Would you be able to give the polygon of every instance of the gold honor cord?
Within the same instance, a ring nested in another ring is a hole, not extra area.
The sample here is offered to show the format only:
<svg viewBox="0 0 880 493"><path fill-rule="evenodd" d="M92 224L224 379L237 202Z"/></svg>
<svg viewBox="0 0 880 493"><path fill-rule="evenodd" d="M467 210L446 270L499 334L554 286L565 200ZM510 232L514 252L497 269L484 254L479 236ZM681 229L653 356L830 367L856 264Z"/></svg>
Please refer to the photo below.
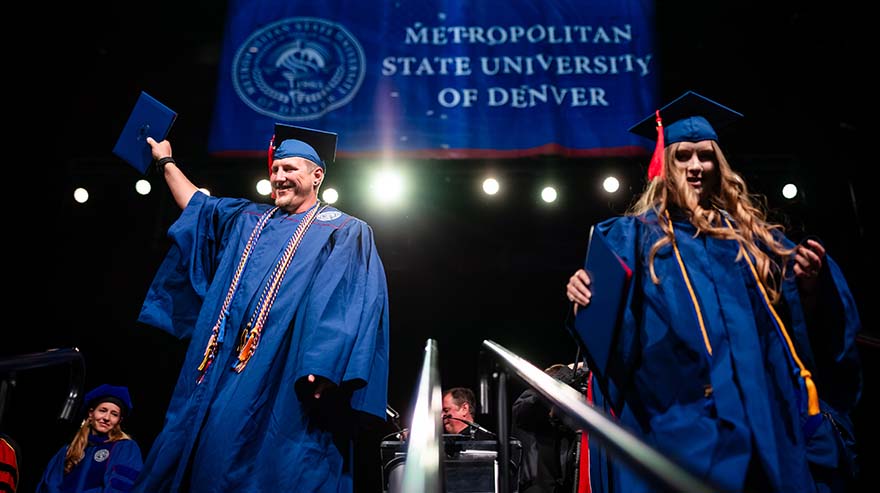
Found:
<svg viewBox="0 0 880 493"><path fill-rule="evenodd" d="M213 326L211 335L207 344L202 362L197 369L199 373L197 384L202 382L218 351L223 339L224 329L229 308L237 288L242 273L250 256L251 252L267 222L279 208L275 207L263 213L252 231L235 272L219 314L217 322Z"/></svg>
<svg viewBox="0 0 880 493"><path fill-rule="evenodd" d="M302 218L294 233L288 242L282 257L276 265L270 278L266 285L256 308L249 322L242 330L237 348L239 354L236 362L233 366L234 370L239 373L244 369L256 350L260 340L261 333L275 300L282 281L297 249L300 244L305 233L314 221L319 212L320 203L316 203L315 207L311 209L307 215Z"/></svg>
<svg viewBox="0 0 880 493"><path fill-rule="evenodd" d="M762 282L761 282L751 258L741 245L738 246L748 265L758 287L765 305L771 313L793 361L798 365L800 376L803 380L808 396L808 414L812 416L820 413L818 393L816 386L811 377L811 373L806 368L797 354L796 350L783 322L770 301ZM695 309L707 350L711 356L712 350L696 296L688 277L681 255L674 237L674 232L671 219L669 218L668 211L664 211L670 228L673 232L673 247L681 270ZM722 214L729 229L734 229L726 214Z"/></svg>
<svg viewBox="0 0 880 493"><path fill-rule="evenodd" d="M811 377L811 373L806 368L797 354L796 350L782 320L770 302L769 298L763 285L760 281L755 267L752 262L751 258L740 244L740 249L748 264L751 272L758 286L765 304L771 313L785 341L791 356L797 365L800 371L800 375L804 382L808 395L808 414L812 416L820 413L818 393L816 386ZM729 228L733 229L732 225L725 215L725 220Z"/></svg>
<svg viewBox="0 0 880 493"><path fill-rule="evenodd" d="M712 350L707 331L705 327L704 320L694 290L690 281L674 235L673 225L668 213L668 211L664 211L670 229L673 233L672 238L672 243L676 258L693 304L706 348L709 355L712 356Z"/></svg>

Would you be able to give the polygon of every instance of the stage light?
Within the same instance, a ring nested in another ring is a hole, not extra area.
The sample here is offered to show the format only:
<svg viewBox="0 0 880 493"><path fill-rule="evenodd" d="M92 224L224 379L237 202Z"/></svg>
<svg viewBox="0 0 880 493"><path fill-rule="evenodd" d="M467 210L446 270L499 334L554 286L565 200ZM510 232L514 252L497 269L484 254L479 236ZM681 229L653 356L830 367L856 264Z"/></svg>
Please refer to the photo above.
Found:
<svg viewBox="0 0 880 493"><path fill-rule="evenodd" d="M541 192L541 197L544 202L549 203L556 201L558 195L556 189L553 187L549 186L544 188Z"/></svg>
<svg viewBox="0 0 880 493"><path fill-rule="evenodd" d="M603 189L608 193L614 193L618 191L620 187L620 183L619 183L618 179L612 176L604 178L603 185Z"/></svg>
<svg viewBox="0 0 880 493"><path fill-rule="evenodd" d="M75 201L79 203L85 203L89 198L89 194L87 190L83 188L77 188L73 194Z"/></svg>
<svg viewBox="0 0 880 493"><path fill-rule="evenodd" d="M338 201L339 195L335 189L331 188L328 188L322 192L322 199L325 203L332 204L336 203Z"/></svg>
<svg viewBox="0 0 880 493"><path fill-rule="evenodd" d="M257 193L263 196L267 196L271 194L272 189L271 182L267 179L260 179L256 185L256 189Z"/></svg>
<svg viewBox="0 0 880 493"><path fill-rule="evenodd" d="M498 181L494 178L488 178L483 181L482 186L483 191L488 195L493 195L497 194L500 189L500 185Z"/></svg>
<svg viewBox="0 0 880 493"><path fill-rule="evenodd" d="M798 190L796 185L790 183L783 186L782 191L782 195L787 199L792 199L796 197L798 193Z"/></svg>
<svg viewBox="0 0 880 493"><path fill-rule="evenodd" d="M403 198L405 185L403 177L396 171L389 169L383 169L375 174L371 182L370 188L373 198L378 202L384 204L398 203Z"/></svg>
<svg viewBox="0 0 880 493"><path fill-rule="evenodd" d="M148 195L151 191L151 185L148 180L140 179L135 183L135 189L139 194L144 195Z"/></svg>

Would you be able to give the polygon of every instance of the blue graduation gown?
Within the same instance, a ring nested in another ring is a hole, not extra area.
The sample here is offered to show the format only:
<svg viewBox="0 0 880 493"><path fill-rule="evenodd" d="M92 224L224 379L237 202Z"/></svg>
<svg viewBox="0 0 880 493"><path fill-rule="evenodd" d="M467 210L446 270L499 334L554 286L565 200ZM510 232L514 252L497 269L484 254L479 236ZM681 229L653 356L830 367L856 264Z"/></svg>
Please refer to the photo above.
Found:
<svg viewBox="0 0 880 493"><path fill-rule="evenodd" d="M314 373L352 391L350 408L384 418L387 395L389 327L386 277L373 240L372 229L363 221L328 206L307 230L290 264L262 332L258 348L241 374L231 369L238 356L233 350L242 327L249 321L268 278L304 214L275 213L265 227L250 256L229 309L220 348L202 383L197 385L198 367L246 243L258 220L270 206L239 199L214 198L197 192L168 232L174 243L149 289L139 320L191 341L167 414L164 427L150 450L136 490L150 493L170 491L325 492L352 491L350 435L345 428L353 423L329 423L304 409L295 391L296 382Z"/></svg>
<svg viewBox="0 0 880 493"><path fill-rule="evenodd" d="M734 241L695 236L695 228L686 220L674 220L675 236L702 314L713 353L707 351L692 300L671 246L659 249L653 264L661 283L653 284L648 269L648 251L661 234L655 214L645 216L612 218L597 225L613 249L634 270L606 375L597 375L602 391L596 401L618 417L621 424L696 475L725 490L788 491L799 493L817 491L807 460L808 449L800 423L806 406L806 395L785 346L758 291L754 277L745 261L735 261L739 245ZM821 278L821 320L806 321L793 274L783 282L784 303L777 308L804 364L812 373L821 398L843 412L851 410L859 397L861 378L855 347L855 334L861 328L854 301L837 264L827 255ZM591 441L591 472L593 491L658 491L622 464L612 461L595 441ZM823 334L823 352L811 351L808 327ZM750 463L766 477L747 479Z"/></svg>
<svg viewBox="0 0 880 493"><path fill-rule="evenodd" d="M142 466L142 456L140 448L135 441L128 439L109 442L104 436L90 435L89 442L84 451L84 458L68 473L64 475L64 464L68 446L62 447L48 462L36 491L40 493L123 493L131 491L133 482Z"/></svg>

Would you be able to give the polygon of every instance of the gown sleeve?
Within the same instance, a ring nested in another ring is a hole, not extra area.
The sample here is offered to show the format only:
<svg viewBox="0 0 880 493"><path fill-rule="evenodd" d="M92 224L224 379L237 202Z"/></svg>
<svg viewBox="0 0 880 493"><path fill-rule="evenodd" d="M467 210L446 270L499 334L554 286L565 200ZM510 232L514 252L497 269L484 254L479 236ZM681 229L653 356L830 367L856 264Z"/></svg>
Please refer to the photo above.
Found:
<svg viewBox="0 0 880 493"><path fill-rule="evenodd" d="M219 199L197 192L169 230L172 245L156 274L148 290L138 321L156 327L182 339L191 336L206 293L227 244L225 240L239 211L250 202L242 199Z"/></svg>
<svg viewBox="0 0 880 493"><path fill-rule="evenodd" d="M121 440L114 445L105 474L104 482L105 486L99 493L126 493L132 490L138 475L143 467L142 454L138 444L133 440Z"/></svg>
<svg viewBox="0 0 880 493"><path fill-rule="evenodd" d="M353 390L351 405L353 409L369 413L384 419L387 393L389 328L387 284L383 265L378 255L371 228L361 220L352 220L335 232L329 243L330 253L310 287L302 325L303 331L298 347L296 381L310 374L319 375Z"/></svg>
<svg viewBox="0 0 880 493"><path fill-rule="evenodd" d="M819 297L819 308L816 318L815 327L810 327L811 333L818 332L821 351L817 351L817 373L820 385L824 387L824 399L840 411L851 412L860 399L863 381L856 343L856 339L862 327L854 297L851 292L840 268L831 257L826 256L827 268L820 286Z"/></svg>
<svg viewBox="0 0 880 493"><path fill-rule="evenodd" d="M622 404L623 390L635 366L638 353L638 323L641 299L638 288L644 275L639 248L642 232L641 224L642 218L627 216L608 219L597 224L596 230L603 235L609 246L632 271L621 310L620 321L613 336L613 343L608 347L610 354L601 357L608 362L604 374L597 373L592 360L590 366L593 371L600 390L604 394L607 405L616 412ZM590 348L587 348L588 360L591 358L589 354Z"/></svg>
<svg viewBox="0 0 880 493"><path fill-rule="evenodd" d="M854 298L839 266L829 254L824 259L825 267L821 269L812 306L805 306L805 299L798 287L796 278L792 275L785 279L782 286L783 296L791 314L791 322L798 349L813 377L821 399L839 411L847 413L853 410L860 397L863 379L855 340L862 326ZM794 246L790 241L786 240L786 246ZM793 272L790 264L788 271Z"/></svg>
<svg viewBox="0 0 880 493"><path fill-rule="evenodd" d="M66 455L67 446L64 446L52 457L45 468L36 490L37 493L60 493L60 487L63 477L64 460Z"/></svg>
<svg viewBox="0 0 880 493"><path fill-rule="evenodd" d="M816 287L808 294L799 289L797 278L792 273L782 281L782 295L789 312L792 336L798 352L816 385L821 414L810 417L802 417L802 426L806 440L806 454L810 462L824 467L823 471L832 471L843 477L856 477L858 469L855 434L850 414L859 401L863 383L863 377L855 340L862 327L856 303L840 268L831 256L826 254ZM782 242L788 247L795 246L789 239L783 237ZM788 272L793 272L793 257L788 266Z"/></svg>

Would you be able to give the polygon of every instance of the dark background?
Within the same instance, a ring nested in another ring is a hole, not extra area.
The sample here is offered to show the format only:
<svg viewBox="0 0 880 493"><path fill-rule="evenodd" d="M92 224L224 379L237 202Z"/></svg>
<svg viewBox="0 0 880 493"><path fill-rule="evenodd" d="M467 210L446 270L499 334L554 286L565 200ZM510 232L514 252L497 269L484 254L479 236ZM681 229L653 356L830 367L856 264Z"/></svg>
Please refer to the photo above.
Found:
<svg viewBox="0 0 880 493"><path fill-rule="evenodd" d="M147 452L161 425L185 349L185 343L135 321L146 290L169 245L164 233L179 213L163 183L153 179L154 193L142 198L132 188L138 174L109 152L139 91L145 90L180 112L171 135L176 156L194 182L218 195L254 198L253 183L265 174L265 159L217 159L206 153L226 11L225 1L90 2L87 6L33 7L35 11L9 18L30 33L7 42L7 117L15 130L6 133L7 185L16 195L6 206L7 315L0 355L9 356L77 346L87 360L86 388L107 382L128 385L136 408L125 426ZM647 159L570 159L546 156L513 160L410 160L407 165L419 191L406 205L380 210L367 205L360 195L367 163L341 157L329 171L328 182L343 192L340 208L371 223L387 273L391 303L391 366L389 403L408 417L426 340L438 341L442 385L477 387L478 354L483 340L490 339L541 367L574 360L576 347L564 328L566 279L583 261L589 225L623 211L643 185ZM662 101L668 101L690 88L746 114L745 120L721 136L731 164L745 175L753 191L766 194L772 217L790 226L793 237L817 233L850 280L865 328L859 345L866 371L863 398L855 417L862 455L863 485L877 481L878 453L871 449L878 407L876 308L868 304L868 274L876 272L865 241L869 212L867 168L874 165L875 135L868 136L867 119L873 94L867 90L866 15L855 2L841 1L820 8L791 2L682 2L661 2L656 13ZM49 456L70 439L75 425L56 422L67 384L67 368L60 366L21 372L7 402L1 429L15 437L22 449L22 491L33 489ZM392 429L378 429L360 447L360 491L379 491L378 437ZM489 200L479 192L480 176L490 168L503 176L502 194ZM548 175L557 181L561 199L551 207L538 206L536 195ZM623 174L623 190L610 198L599 191L599 178L609 171ZM795 180L803 193L791 202L777 192L786 180ZM91 201L80 206L71 195L77 186L89 187ZM509 393L512 399L523 386L513 377ZM477 417L494 429L491 415Z"/></svg>

